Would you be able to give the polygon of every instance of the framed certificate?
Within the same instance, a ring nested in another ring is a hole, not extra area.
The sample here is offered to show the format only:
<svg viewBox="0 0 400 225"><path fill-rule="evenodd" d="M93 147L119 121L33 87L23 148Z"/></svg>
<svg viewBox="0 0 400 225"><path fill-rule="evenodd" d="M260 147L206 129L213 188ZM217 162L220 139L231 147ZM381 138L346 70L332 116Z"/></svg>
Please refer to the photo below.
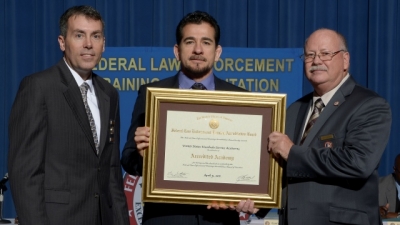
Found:
<svg viewBox="0 0 400 225"><path fill-rule="evenodd" d="M145 151L144 158L142 200L146 202L163 202L189 204L202 204L206 205L214 202L237 203L241 200L252 199L255 203L255 207L262 208L280 208L281 202L281 187L282 169L276 159L267 151L268 135L273 131L284 132L286 109L286 95L243 92L209 91L157 88L147 88L146 115L146 126L150 127L151 132L149 149Z"/></svg>

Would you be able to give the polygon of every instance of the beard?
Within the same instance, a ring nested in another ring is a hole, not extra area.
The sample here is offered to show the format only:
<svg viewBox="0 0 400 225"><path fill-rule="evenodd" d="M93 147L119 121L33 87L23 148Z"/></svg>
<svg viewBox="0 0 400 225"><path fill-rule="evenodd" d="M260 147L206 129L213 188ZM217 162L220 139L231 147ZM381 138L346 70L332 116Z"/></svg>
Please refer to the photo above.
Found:
<svg viewBox="0 0 400 225"><path fill-rule="evenodd" d="M212 66L208 66L202 67L202 68L197 65L195 67L187 65L182 65L181 69L184 74L192 79L199 79L205 76L210 73L211 69L212 71Z"/></svg>
<svg viewBox="0 0 400 225"><path fill-rule="evenodd" d="M192 79L199 79L205 76L211 72L213 65L214 64L209 65L207 64L203 67L199 67L201 66L199 64L191 65L189 63L181 62L181 69L184 74ZM207 62L207 59L201 56L197 55L194 55L189 58L191 60L197 59L195 60L202 60L205 62Z"/></svg>

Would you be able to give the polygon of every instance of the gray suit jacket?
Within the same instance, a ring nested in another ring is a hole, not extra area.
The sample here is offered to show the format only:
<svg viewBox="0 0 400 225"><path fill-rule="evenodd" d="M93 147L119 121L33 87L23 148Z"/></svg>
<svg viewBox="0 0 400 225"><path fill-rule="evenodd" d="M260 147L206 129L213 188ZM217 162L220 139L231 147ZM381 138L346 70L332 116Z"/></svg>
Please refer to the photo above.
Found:
<svg viewBox="0 0 400 225"><path fill-rule="evenodd" d="M100 145L100 152L99 157L95 152L95 145L80 91L78 86L70 71L62 59L54 66L44 71L25 77L22 81L11 111L9 126L9 139L10 145L8 163L10 186L20 223L25 225L34 224L52 225L91 224L113 224L129 224L127 207L122 185L122 177L119 158L119 101L118 92L107 82L96 74L92 77L99 107L101 122Z"/></svg>
<svg viewBox="0 0 400 225"><path fill-rule="evenodd" d="M379 181L379 206L383 206L389 203L389 212L395 212L396 208L397 190L395 183L395 181L394 174L390 174L388 175L380 178Z"/></svg>
<svg viewBox="0 0 400 225"><path fill-rule="evenodd" d="M380 223L380 218L378 208L378 177L377 168L389 137L391 122L391 111L387 102L372 91L357 85L351 76L338 90L326 106L302 145L299 145L305 120L312 101L312 92L293 103L287 110L286 133L295 144L290 151L285 170L286 178L283 182L288 187L284 191L283 202L288 202L282 211L282 219L287 212L288 225L354 224L365 225L376 225Z"/></svg>
<svg viewBox="0 0 400 225"><path fill-rule="evenodd" d="M167 204L167 203L146 203L144 208L143 225L169 225L173 224L178 225L194 224L209 225L213 224L214 225L239 225L239 217L237 211L225 210L207 210L206 206L202 205ZM130 174L140 176L142 175L143 160L137 151L136 144L134 140L135 132L137 127L141 127L145 125L145 114L146 92L146 87L179 88L178 75L176 75L157 82L144 85L143 84L139 90L132 115L132 119L127 138L127 142L124 147L121 160L123 168ZM214 76L215 90L235 91L245 91L245 90L224 81Z"/></svg>

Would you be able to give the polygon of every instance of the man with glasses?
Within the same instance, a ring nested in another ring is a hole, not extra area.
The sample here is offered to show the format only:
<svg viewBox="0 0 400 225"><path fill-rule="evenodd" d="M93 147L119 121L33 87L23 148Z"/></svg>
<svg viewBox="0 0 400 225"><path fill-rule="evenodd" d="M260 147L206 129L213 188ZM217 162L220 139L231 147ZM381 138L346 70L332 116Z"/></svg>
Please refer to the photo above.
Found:
<svg viewBox="0 0 400 225"><path fill-rule="evenodd" d="M282 159L284 165L283 196L283 207L280 211L281 217L281 224L298 225L361 224L380 224L380 217L377 209L378 203L378 185L379 179L377 169L389 137L391 122L391 112L389 104L374 92L358 85L348 72L350 64L350 54L347 49L345 38L336 31L327 29L319 29L311 34L304 44L304 70L306 77L315 90L295 102L287 109L286 126L286 134L276 132L270 133L268 149L274 156ZM255 211L249 207L250 211Z"/></svg>
<svg viewBox="0 0 400 225"><path fill-rule="evenodd" d="M400 154L398 154L395 159L393 168L394 172L384 177L380 178L379 183L379 197L380 213L383 218L396 218L396 217L400 218Z"/></svg>

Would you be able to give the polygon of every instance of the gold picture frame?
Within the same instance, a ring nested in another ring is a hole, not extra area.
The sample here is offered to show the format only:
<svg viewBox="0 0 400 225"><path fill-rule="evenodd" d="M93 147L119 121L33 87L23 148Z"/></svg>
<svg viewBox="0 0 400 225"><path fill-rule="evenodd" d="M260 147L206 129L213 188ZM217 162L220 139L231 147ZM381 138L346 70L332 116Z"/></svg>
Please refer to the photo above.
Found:
<svg viewBox="0 0 400 225"><path fill-rule="evenodd" d="M267 151L268 135L273 131L278 131L284 133L286 110L286 94L275 94L244 92L191 90L160 88L147 88L146 113L146 126L150 127L150 144L144 155L142 198L142 202L158 202L207 205L214 202L237 203L241 200L252 199L255 203L255 207L262 208L280 208L281 204L282 169L279 162ZM257 133L245 129L258 129ZM227 129L217 128L220 124ZM201 128L204 124L208 128ZM204 153L194 154L199 151ZM241 157L244 153L247 157Z"/></svg>

